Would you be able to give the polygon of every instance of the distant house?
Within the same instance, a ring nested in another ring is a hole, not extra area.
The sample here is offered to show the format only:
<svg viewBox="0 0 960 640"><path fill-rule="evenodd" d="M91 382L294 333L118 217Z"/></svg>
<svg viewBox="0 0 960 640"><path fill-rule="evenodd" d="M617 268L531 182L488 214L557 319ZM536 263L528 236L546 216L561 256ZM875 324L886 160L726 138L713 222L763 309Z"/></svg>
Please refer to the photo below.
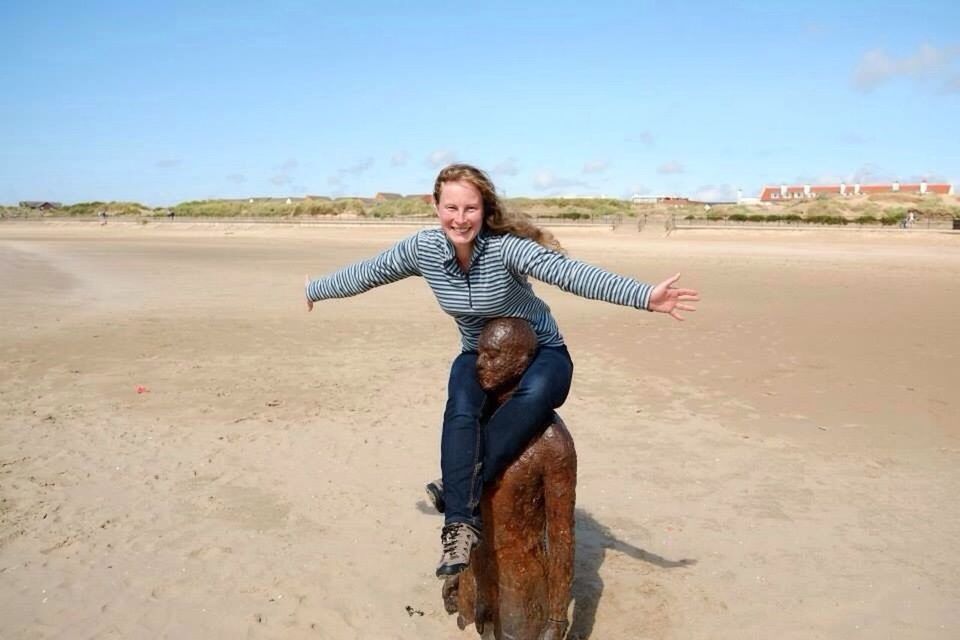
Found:
<svg viewBox="0 0 960 640"><path fill-rule="evenodd" d="M858 183L851 185L843 183L835 185L795 185L765 186L761 191L760 202L771 202L787 200L815 198L819 196L835 197L844 197L869 194L900 193L954 195L953 186L948 183L928 183L924 181L917 183L901 183L896 181L891 183L871 184L862 185Z"/></svg>
<svg viewBox="0 0 960 640"><path fill-rule="evenodd" d="M39 210L49 210L62 208L62 203L49 201L20 201L18 207Z"/></svg>
<svg viewBox="0 0 960 640"><path fill-rule="evenodd" d="M405 196L404 199L409 200L418 200L428 204L434 204L433 194L414 194Z"/></svg>
<svg viewBox="0 0 960 640"><path fill-rule="evenodd" d="M630 200L633 204L664 204L680 206L692 203L688 197L672 195L648 195L634 194Z"/></svg>
<svg viewBox="0 0 960 640"><path fill-rule="evenodd" d="M399 200L403 198L402 194L396 193L383 192L379 192L374 195L374 200L379 202L382 201L395 200Z"/></svg>

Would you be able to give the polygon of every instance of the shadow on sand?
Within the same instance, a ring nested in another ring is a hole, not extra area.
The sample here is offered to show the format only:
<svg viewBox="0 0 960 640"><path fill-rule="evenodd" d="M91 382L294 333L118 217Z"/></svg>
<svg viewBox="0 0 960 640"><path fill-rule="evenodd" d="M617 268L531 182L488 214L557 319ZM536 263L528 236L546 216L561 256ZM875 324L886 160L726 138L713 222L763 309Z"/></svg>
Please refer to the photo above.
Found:
<svg viewBox="0 0 960 640"><path fill-rule="evenodd" d="M607 527L596 521L592 515L580 508L575 510L576 528L576 548L575 571L572 593L574 604L570 628L567 636L567 640L586 640L592 636L598 605L604 589L604 583L599 572L608 550L619 552L633 559L648 563L666 569L696 565L696 560L690 559L670 560L617 539Z"/></svg>
<svg viewBox="0 0 960 640"><path fill-rule="evenodd" d="M628 557L664 569L687 567L697 563L696 559L685 559L671 560L618 539L609 528L600 523L587 511L577 508L575 512L576 530L575 572L571 593L574 604L567 640L588 640L592 635L599 603L604 590L604 583L600 575L600 569L609 550L624 554ZM424 499L416 502L416 508L424 514L440 516Z"/></svg>

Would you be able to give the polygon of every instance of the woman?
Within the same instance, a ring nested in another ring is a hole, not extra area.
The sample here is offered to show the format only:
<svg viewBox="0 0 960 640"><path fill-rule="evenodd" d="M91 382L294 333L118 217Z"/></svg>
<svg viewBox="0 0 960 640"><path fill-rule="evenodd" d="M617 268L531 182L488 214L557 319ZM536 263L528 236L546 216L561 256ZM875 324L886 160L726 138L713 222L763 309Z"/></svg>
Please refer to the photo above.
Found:
<svg viewBox="0 0 960 640"><path fill-rule="evenodd" d="M572 378L573 365L555 321L547 305L535 295L526 277L530 276L581 296L663 313L682 321L681 311L695 311L689 303L699 300L696 290L675 288L679 274L654 287L566 257L551 234L506 212L488 175L471 165L457 164L444 168L436 178L433 194L441 229L423 229L375 257L306 283L306 305L312 311L314 301L356 295L372 288L414 275L424 277L444 311L452 316L460 329L462 352L452 363L441 440L442 485L428 485L436 504L441 493L445 522L441 536L443 552L436 574L441 578L461 572L467 565L472 547L478 542L481 525L478 507L483 484L492 482L542 429L553 410L565 401ZM486 321L495 317L519 317L529 321L537 336L539 348L512 397L491 416L480 434L479 421L486 396L476 378L477 338Z"/></svg>

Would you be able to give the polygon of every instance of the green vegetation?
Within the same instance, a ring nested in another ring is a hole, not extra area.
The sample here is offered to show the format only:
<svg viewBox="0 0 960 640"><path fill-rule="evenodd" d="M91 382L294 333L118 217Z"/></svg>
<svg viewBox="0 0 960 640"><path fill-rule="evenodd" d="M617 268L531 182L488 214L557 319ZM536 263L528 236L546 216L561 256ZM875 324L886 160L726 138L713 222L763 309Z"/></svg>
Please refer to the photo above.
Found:
<svg viewBox="0 0 960 640"><path fill-rule="evenodd" d="M706 207L701 203L680 204L671 202L634 204L628 201L604 198L505 198L505 206L511 212L545 222L603 220L631 218L668 217L693 223L698 220L717 223L796 225L803 223L836 226L852 224L864 226L896 226L912 213L921 222L960 219L960 201L954 197L912 194L885 194L845 198L822 197L784 201L768 205L720 204ZM136 202L83 202L49 210L38 210L15 207L0 207L0 218L80 218L95 219L101 211L112 217L144 219L165 217L172 214L177 218L215 218L304 220L336 217L373 219L377 220L431 218L434 214L433 204L418 196L384 200L365 198L332 198L315 196L304 198L259 198L187 201L171 207L152 208Z"/></svg>

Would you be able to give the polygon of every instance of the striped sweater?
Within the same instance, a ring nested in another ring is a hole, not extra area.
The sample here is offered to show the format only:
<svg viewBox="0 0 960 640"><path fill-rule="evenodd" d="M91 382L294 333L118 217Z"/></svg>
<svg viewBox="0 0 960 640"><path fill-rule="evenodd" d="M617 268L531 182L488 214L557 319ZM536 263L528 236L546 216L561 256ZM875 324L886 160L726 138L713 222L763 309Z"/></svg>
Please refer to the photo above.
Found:
<svg viewBox="0 0 960 640"><path fill-rule="evenodd" d="M457 262L453 247L440 228L430 228L410 236L373 258L350 265L332 274L310 282L306 288L306 295L312 301L353 296L379 286L413 276L421 276L427 281L442 309L457 321L463 350L476 350L480 333L487 320L497 317L519 317L530 322L541 346L562 346L564 342L548 306L535 295L527 275L583 297L643 309L647 308L652 286L567 257L529 239L507 234L496 235L483 231L476 239L469 267L465 273Z"/></svg>

